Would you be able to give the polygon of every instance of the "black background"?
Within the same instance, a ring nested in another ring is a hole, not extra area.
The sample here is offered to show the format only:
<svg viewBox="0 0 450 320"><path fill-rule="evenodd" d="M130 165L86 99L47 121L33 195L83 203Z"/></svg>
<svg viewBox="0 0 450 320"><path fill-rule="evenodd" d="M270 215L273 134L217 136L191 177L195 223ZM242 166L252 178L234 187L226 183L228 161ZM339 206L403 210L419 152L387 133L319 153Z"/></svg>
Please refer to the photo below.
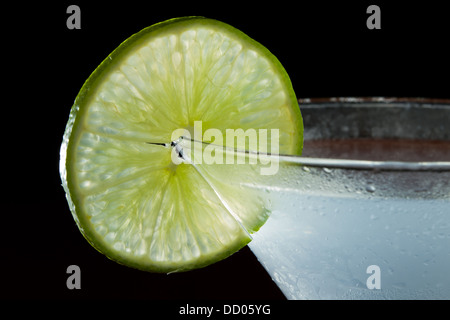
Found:
<svg viewBox="0 0 450 320"><path fill-rule="evenodd" d="M2 23L3 78L2 132L4 181L2 208L1 275L0 298L55 299L103 298L200 300L281 299L285 298L247 247L229 258L205 268L181 274L152 274L131 269L112 262L96 251L85 241L74 222L67 205L58 172L59 149L70 109L79 90L96 66L125 39L149 25L178 16L199 15L217 19L232 25L264 45L278 57L290 76L298 98L345 96L378 96L450 98L450 51L449 47L450 21L446 9L436 2L404 2L392 1L316 2L306 5L295 1L212 2L133 1L117 2L60 1L54 4L43 3L20 3L3 7L3 16L8 19ZM372 3L381 7L381 30L368 30L366 26L367 8ZM81 10L81 30L70 30L66 28L67 6L77 4ZM73 263L81 268L81 290L67 290L67 267Z"/></svg>

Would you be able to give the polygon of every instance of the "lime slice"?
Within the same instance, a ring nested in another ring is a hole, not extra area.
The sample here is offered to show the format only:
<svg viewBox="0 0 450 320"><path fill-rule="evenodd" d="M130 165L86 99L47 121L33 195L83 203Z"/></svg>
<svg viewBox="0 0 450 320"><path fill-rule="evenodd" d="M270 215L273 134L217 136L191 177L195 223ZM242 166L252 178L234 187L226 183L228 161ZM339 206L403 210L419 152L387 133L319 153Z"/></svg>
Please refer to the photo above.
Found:
<svg viewBox="0 0 450 320"><path fill-rule="evenodd" d="M224 131L228 129L279 129L279 152L290 154L301 154L303 129L301 115L289 77L278 60L264 47L233 27L219 21L198 17L185 17L166 21L144 29L124 42L105 59L84 84L72 107L61 147L60 174L72 214L80 230L91 245L111 259L131 267L154 272L173 272L202 267L224 258L246 245L251 239L250 234L258 229L268 217L267 205L263 198L240 186L239 177L250 173L249 165L223 165L226 169L221 169L219 164L196 166L188 163L174 164L171 157L171 149L161 145L171 142L174 130L182 128L192 130L196 121L202 121L202 132L214 128ZM230 167L235 174L230 177Z"/></svg>

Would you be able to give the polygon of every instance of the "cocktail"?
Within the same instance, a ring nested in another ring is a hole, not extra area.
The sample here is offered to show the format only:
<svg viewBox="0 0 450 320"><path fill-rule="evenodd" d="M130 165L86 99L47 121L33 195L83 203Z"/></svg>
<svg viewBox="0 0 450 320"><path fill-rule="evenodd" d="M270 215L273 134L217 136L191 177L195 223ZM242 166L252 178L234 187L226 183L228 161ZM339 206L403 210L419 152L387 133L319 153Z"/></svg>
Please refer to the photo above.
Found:
<svg viewBox="0 0 450 320"><path fill-rule="evenodd" d="M320 159L304 159L301 165L280 170L277 182L270 186L274 209L270 219L255 235L249 246L288 299L450 299L450 165L450 106L447 101L437 101L413 99L345 99L302 101L302 111L306 123L304 155Z"/></svg>
<svg viewBox="0 0 450 320"><path fill-rule="evenodd" d="M327 100L323 103L303 101L301 105L305 126L305 153L300 157L303 146L303 120L290 79L279 61L262 45L225 23L200 17L184 17L170 20L145 28L125 41L102 62L82 87L71 109L60 152L60 175L71 212L81 232L94 247L109 258L127 266L151 272L179 272L204 267L228 256L250 242L250 247L280 286L288 298L355 298L448 297L448 281L443 271L449 268L448 236L449 164L448 154L449 128L448 102L348 99ZM391 146L409 145L406 140L421 138L426 142L413 141L419 148L434 146L437 151L429 161L415 147L399 159L383 158ZM348 159L337 160L329 151L352 151ZM372 151L367 159L359 158L367 153L364 148Z"/></svg>

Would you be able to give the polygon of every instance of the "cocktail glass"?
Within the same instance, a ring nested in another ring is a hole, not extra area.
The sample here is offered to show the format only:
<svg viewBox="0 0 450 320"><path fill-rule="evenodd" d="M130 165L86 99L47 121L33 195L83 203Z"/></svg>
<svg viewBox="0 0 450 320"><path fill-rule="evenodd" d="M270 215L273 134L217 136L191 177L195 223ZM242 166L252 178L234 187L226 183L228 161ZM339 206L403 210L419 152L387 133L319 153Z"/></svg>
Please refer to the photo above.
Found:
<svg viewBox="0 0 450 320"><path fill-rule="evenodd" d="M450 299L450 100L383 98L333 98L329 99L307 99L300 101L305 128L305 143L303 157L280 158L280 170L267 186L274 210L265 225L254 235L249 247L288 299Z"/></svg>

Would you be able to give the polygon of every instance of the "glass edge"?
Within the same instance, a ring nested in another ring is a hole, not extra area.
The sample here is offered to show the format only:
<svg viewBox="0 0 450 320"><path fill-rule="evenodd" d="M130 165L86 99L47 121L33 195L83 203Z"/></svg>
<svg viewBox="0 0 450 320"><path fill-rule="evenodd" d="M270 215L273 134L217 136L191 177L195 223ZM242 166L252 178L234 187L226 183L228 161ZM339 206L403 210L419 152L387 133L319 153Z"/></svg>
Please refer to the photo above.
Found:
<svg viewBox="0 0 450 320"><path fill-rule="evenodd" d="M363 103L409 103L432 104L437 104L450 105L450 99L439 98L411 97L383 97L329 97L307 98L299 98L298 101L300 105L311 104L318 104L349 103L356 103L354 104Z"/></svg>
<svg viewBox="0 0 450 320"><path fill-rule="evenodd" d="M311 167L331 168L338 169L370 170L377 171L445 171L450 171L450 162L446 161L413 162L401 161L381 161L359 160L343 159L321 158L295 157L295 159L288 159L292 156L280 155L281 161L294 162L304 166Z"/></svg>

